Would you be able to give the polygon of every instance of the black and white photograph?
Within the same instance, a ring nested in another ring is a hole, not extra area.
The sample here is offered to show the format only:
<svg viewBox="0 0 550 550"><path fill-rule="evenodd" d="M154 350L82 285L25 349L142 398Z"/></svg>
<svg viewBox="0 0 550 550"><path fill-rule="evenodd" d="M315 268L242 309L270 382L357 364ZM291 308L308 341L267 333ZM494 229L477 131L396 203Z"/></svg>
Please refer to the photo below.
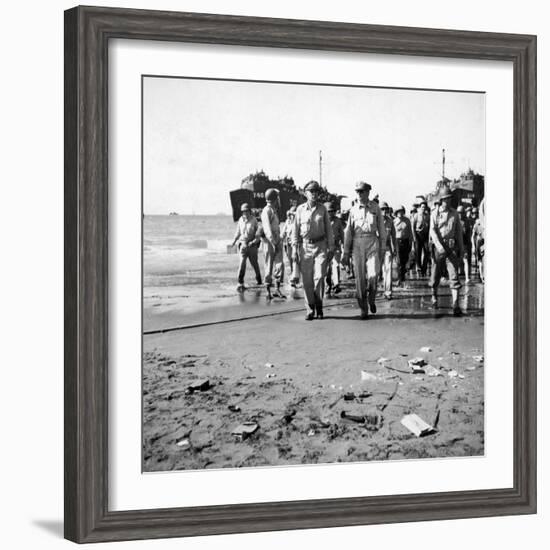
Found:
<svg viewBox="0 0 550 550"><path fill-rule="evenodd" d="M148 75L142 76L143 307L142 424L143 472L484 456L484 380L485 134L485 94L480 92L192 78Z"/></svg>

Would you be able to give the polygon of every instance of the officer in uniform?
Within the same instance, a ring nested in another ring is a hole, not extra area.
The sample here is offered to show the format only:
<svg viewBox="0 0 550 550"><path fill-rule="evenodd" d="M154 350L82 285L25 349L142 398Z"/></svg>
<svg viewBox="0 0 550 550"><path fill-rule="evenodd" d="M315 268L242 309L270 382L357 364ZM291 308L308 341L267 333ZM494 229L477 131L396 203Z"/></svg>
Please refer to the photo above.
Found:
<svg viewBox="0 0 550 550"><path fill-rule="evenodd" d="M430 215L427 207L427 203L424 196L417 196L418 209L412 219L413 236L415 247L415 256L417 271L421 276L425 276L427 271L429 259L429 231Z"/></svg>
<svg viewBox="0 0 550 550"><path fill-rule="evenodd" d="M384 290L385 299L392 300L392 265L396 252L396 234L394 224L390 214L390 209L387 202L382 202L380 207L383 215L383 220L386 232L386 245L385 252L382 263L382 275Z"/></svg>
<svg viewBox="0 0 550 550"><path fill-rule="evenodd" d="M394 224L396 244L398 262L399 266L399 273L398 284L401 285L404 281L407 269L407 265L412 247L413 240L412 235L412 228L410 220L405 215L406 210L404 206L400 206L395 211L396 217L394 220Z"/></svg>
<svg viewBox="0 0 550 550"><path fill-rule="evenodd" d="M349 263L352 253L355 272L357 299L361 312L361 318L366 320L370 306L371 313L376 313L376 306L375 302L377 282L381 261L385 254L386 244L386 232L382 213L377 203L368 199L371 186L367 182L359 181L355 187L358 198L358 202L351 208L347 225L344 234L344 253L342 261L344 265Z"/></svg>
<svg viewBox="0 0 550 550"><path fill-rule="evenodd" d="M458 276L460 264L464 251L462 227L458 213L450 207L451 191L447 185L441 189L440 195L441 205L432 215L430 226L430 234L434 247L434 267L431 278L430 285L432 289L432 305L437 308L437 289L446 266L452 297L453 315L458 316L462 314L458 303L459 291L461 286Z"/></svg>
<svg viewBox="0 0 550 550"><path fill-rule="evenodd" d="M318 196L321 188L318 182L312 180L306 184L305 189L307 200L304 204L297 207L295 218L295 226L293 240L295 261L299 262L302 279L306 309L306 320L313 320L315 313L319 319L323 319L323 307L324 285L328 261L332 260L334 252L334 238L328 212L324 205L318 202Z"/></svg>
<svg viewBox="0 0 550 550"><path fill-rule="evenodd" d="M265 267L264 272L264 277L267 294L267 299L274 297L285 298L280 289L284 276L283 249L283 245L281 237L279 218L277 213L278 193L276 189L270 188L265 192L266 205L263 209L261 215L261 219L264 236ZM275 280L276 290L272 295L271 288L274 279Z"/></svg>
<svg viewBox="0 0 550 550"><path fill-rule="evenodd" d="M457 212L459 215L461 221L463 233L464 255L463 262L464 264L463 269L465 276L465 281L467 285L470 282L471 268L471 262L472 244L471 244L473 224L471 218L466 211L464 207L461 205L457 207Z"/></svg>
<svg viewBox="0 0 550 550"><path fill-rule="evenodd" d="M336 216L336 210L335 205L331 202L326 202L324 205L328 212L334 238L334 243L335 249L333 259L328 263L327 274L327 280L328 292L330 295L331 289L337 295L340 291L340 263L342 255L342 249L344 238L344 227L341 219Z"/></svg>
<svg viewBox="0 0 550 550"><path fill-rule="evenodd" d="M241 218L239 218L233 242L231 244L231 248L238 242L238 250L240 254L240 258L238 274L238 284L237 291L241 292L245 290L244 282L247 260L249 260L255 272L257 284L261 286L262 280L258 260L258 254L259 238L257 234L258 230L258 223L252 214L248 203L241 204Z"/></svg>

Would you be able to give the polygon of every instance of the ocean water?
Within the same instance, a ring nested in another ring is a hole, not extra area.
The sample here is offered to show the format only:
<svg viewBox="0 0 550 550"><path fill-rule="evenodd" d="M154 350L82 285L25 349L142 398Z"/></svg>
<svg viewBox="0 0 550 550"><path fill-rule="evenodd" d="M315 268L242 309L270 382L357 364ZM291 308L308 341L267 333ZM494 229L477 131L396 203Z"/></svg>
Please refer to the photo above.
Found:
<svg viewBox="0 0 550 550"><path fill-rule="evenodd" d="M230 285L235 283L238 264L237 255L227 253L227 246L233 240L236 224L230 216L165 216L156 215L143 217L143 272L145 289L152 287Z"/></svg>

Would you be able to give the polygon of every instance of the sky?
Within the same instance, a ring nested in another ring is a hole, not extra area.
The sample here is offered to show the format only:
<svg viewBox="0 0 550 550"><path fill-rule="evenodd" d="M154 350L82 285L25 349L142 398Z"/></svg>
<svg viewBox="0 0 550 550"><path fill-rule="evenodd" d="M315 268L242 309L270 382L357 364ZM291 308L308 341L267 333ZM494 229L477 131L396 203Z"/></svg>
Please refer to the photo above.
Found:
<svg viewBox="0 0 550 550"><path fill-rule="evenodd" d="M371 197L377 194L394 207L401 204L410 205L416 195L431 192L441 175L441 150L446 149L446 177L455 178L470 167L480 173L485 174L485 95L481 93L411 90L343 86L172 78L145 77L143 85L143 185L145 214L202 214L231 213L229 191L239 188L242 179L254 171L263 170L272 178L291 176L299 188L312 179L319 179L319 150L323 157L322 182L331 192L354 197L355 181L364 180L372 185Z"/></svg>

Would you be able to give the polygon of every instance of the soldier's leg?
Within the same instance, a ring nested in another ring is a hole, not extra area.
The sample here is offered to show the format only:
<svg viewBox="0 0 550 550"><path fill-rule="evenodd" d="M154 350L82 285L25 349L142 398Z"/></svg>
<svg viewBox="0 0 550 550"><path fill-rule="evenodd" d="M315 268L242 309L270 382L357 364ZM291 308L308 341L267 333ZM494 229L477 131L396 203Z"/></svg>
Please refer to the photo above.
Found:
<svg viewBox="0 0 550 550"><path fill-rule="evenodd" d="M274 275L276 287L276 295L283 298L285 297L280 290L280 286L284 280L284 271L283 250L282 243L279 243L275 250L274 261Z"/></svg>
<svg viewBox="0 0 550 550"><path fill-rule="evenodd" d="M247 255L246 250L244 250L242 246L239 246L239 255L240 259L239 259L238 282L238 286L239 284L238 290L242 290L242 286L244 285L244 280L246 269Z"/></svg>
<svg viewBox="0 0 550 550"><path fill-rule="evenodd" d="M275 251L273 246L269 243L265 243L265 247L264 249L265 253L264 274L264 281L267 292L267 298L271 298L271 287L273 279L274 255Z"/></svg>
<svg viewBox="0 0 550 550"><path fill-rule="evenodd" d="M300 253L300 268L302 279L306 309L307 314L313 317L315 308L315 301L313 279L313 264L314 258L308 249L303 246L302 245Z"/></svg>
<svg viewBox="0 0 550 550"><path fill-rule="evenodd" d="M449 279L449 285L451 289L453 314L456 316L462 313L459 306L459 290L461 286L458 275L461 262L456 255L453 253L447 256L446 262Z"/></svg>
<svg viewBox="0 0 550 550"><path fill-rule="evenodd" d="M377 249L375 252L370 254L366 261L366 275L367 281L368 303L372 313L376 313L377 310L375 302L378 278L378 275L380 271L380 259L379 252Z"/></svg>
<svg viewBox="0 0 550 550"><path fill-rule="evenodd" d="M336 251L332 260L331 259L332 280L334 287L339 290L340 280L340 271L341 251Z"/></svg>
<svg viewBox="0 0 550 550"><path fill-rule="evenodd" d="M262 284L262 279L259 265L258 260L258 246L250 246L248 250L248 257L253 268L255 273L257 284Z"/></svg>
<svg viewBox="0 0 550 550"><path fill-rule="evenodd" d="M392 255L391 251L386 251L384 256L383 269L384 294L386 298L390 299L392 295Z"/></svg>
<svg viewBox="0 0 550 550"><path fill-rule="evenodd" d="M432 296L431 301L433 306L436 307L437 305L437 289L440 283L443 272L445 266L446 258L446 254L441 254L435 251L434 256L434 260L432 272L429 285L432 290Z"/></svg>
<svg viewBox="0 0 550 550"><path fill-rule="evenodd" d="M464 260L463 258L465 275L466 282L470 282L471 268L470 264L471 260L471 247L468 243L464 247Z"/></svg>
<svg viewBox="0 0 550 550"><path fill-rule="evenodd" d="M368 315L367 293L366 276L366 260L365 247L359 243L354 245L353 252L353 265L355 274L356 292L358 305L361 310L362 316Z"/></svg>
<svg viewBox="0 0 550 550"><path fill-rule="evenodd" d="M428 237L423 235L422 240L422 270L421 270L423 275L426 275L428 267L429 257L429 248Z"/></svg>
<svg viewBox="0 0 550 550"><path fill-rule="evenodd" d="M314 253L313 268L314 299L316 308L317 316L321 318L323 317L323 313L322 306L323 308L324 289L327 266L327 254L325 249L319 249Z"/></svg>

